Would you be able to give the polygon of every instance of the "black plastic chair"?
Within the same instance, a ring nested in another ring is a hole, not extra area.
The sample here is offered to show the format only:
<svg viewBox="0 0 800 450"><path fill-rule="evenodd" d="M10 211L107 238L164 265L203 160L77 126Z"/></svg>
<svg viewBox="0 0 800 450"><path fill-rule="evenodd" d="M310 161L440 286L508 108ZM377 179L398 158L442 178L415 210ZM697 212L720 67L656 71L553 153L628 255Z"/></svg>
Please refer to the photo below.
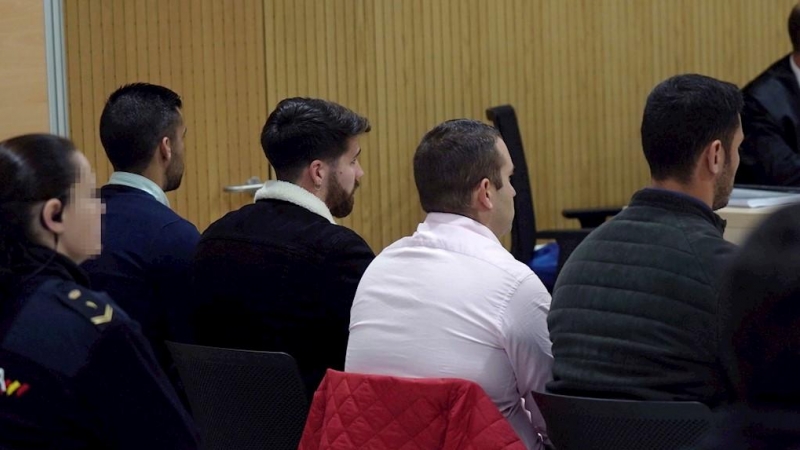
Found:
<svg viewBox="0 0 800 450"><path fill-rule="evenodd" d="M578 219L581 229L563 230L536 230L534 205L527 165L516 113L511 105L504 105L486 109L487 117L499 131L508 149L515 168L511 180L517 194L514 201L515 213L511 234L511 253L519 261L528 264L532 258L536 240L555 240L559 246L558 272L577 245L596 227L600 225L609 217L621 211L619 207L610 208L568 209L562 211L563 217Z"/></svg>
<svg viewBox="0 0 800 450"><path fill-rule="evenodd" d="M217 348L167 342L187 394L195 420L200 429L203 447L208 450L229 449L233 450L262 449L296 449L300 441L309 407L303 384L294 360L289 354Z"/></svg>
<svg viewBox="0 0 800 450"><path fill-rule="evenodd" d="M566 396L546 393L533 392L533 397L545 420L550 440L558 450L675 450L696 448L712 429L712 413L706 405L696 402L639 401L600 399Z"/></svg>

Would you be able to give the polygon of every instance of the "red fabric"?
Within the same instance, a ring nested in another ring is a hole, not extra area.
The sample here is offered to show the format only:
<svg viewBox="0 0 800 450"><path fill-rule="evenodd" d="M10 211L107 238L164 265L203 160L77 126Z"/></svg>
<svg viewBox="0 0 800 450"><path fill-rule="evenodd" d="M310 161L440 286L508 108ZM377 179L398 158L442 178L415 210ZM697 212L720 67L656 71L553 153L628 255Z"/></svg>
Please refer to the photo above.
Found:
<svg viewBox="0 0 800 450"><path fill-rule="evenodd" d="M455 379L415 379L348 373L328 370L314 397L309 415L298 450L391 449L414 450L430 449L475 450L525 450L524 446L507 421L481 387L470 381Z"/></svg>

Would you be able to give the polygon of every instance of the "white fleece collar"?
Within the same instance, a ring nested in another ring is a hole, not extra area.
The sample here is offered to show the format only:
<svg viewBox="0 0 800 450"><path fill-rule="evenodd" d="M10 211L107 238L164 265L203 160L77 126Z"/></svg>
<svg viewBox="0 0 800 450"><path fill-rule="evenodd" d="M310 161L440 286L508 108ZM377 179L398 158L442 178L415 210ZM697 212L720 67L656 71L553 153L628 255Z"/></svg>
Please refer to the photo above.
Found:
<svg viewBox="0 0 800 450"><path fill-rule="evenodd" d="M268 181L256 192L254 200L273 199L285 201L289 202L306 209L325 218L332 224L336 224L328 208L323 201L303 188L294 184L287 182L274 180Z"/></svg>

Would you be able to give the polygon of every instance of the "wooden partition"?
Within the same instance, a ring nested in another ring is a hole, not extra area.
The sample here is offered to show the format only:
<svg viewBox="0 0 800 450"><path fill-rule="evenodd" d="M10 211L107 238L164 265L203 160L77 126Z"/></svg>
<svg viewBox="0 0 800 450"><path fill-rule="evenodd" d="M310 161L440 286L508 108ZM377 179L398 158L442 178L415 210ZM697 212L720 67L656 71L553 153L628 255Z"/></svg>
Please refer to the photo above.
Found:
<svg viewBox="0 0 800 450"><path fill-rule="evenodd" d="M268 167L259 144L259 135L267 110L265 75L264 6L262 0L238 0L227 2L215 0L64 0L71 137L87 153L102 182L112 171L99 140L99 118L107 96L122 84L143 81L165 85L180 93L184 102L184 116L188 128L186 144L186 170L181 188L167 195L173 208L202 229L228 211L252 200L241 194L232 195L223 192L223 186L242 183L250 176L267 177Z"/></svg>
<svg viewBox="0 0 800 450"><path fill-rule="evenodd" d="M681 72L700 72L742 85L790 49L785 22L794 0L402 0L128 0L65 0L71 125L73 138L89 153L102 179L109 170L97 136L97 123L105 96L122 83L138 80L167 84L183 95L190 136L184 185L170 197L176 210L203 228L227 211L251 200L249 196L224 194L222 186L241 183L250 176L268 177L268 169L258 142L260 129L269 111L281 98L298 95L323 97L341 103L370 118L374 130L362 141L365 173L353 215L342 222L361 233L376 251L413 230L421 217L410 161L423 132L445 119L461 117L484 119L486 107L510 102L517 109L526 150L540 227L575 226L559 216L562 208L624 204L650 178L639 145L638 131L646 95L658 81Z"/></svg>
<svg viewBox="0 0 800 450"><path fill-rule="evenodd" d="M45 52L44 2L27 0L5 0L0 3L0 89L0 139L31 132L49 132L49 125L47 87L47 74Z"/></svg>

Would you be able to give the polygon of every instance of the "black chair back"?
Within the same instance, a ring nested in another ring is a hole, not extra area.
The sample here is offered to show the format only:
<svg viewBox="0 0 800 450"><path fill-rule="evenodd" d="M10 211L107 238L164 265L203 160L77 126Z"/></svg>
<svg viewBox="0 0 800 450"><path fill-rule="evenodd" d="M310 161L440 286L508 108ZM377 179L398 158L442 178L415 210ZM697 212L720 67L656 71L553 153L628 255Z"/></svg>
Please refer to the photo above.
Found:
<svg viewBox="0 0 800 450"><path fill-rule="evenodd" d="M533 392L534 399L545 419L550 439L558 450L675 450L696 448L711 430L712 424L711 412L707 406L698 402L637 401L585 398Z"/></svg>
<svg viewBox="0 0 800 450"><path fill-rule="evenodd" d="M527 165L521 136L514 108L509 104L490 108L486 110L487 117L499 131L509 151L511 159L514 165L514 172L511 178L511 183L517 193L514 199L515 215L512 223L511 238L511 252L515 259L527 264L531 261L536 240L536 226L534 205Z"/></svg>
<svg viewBox="0 0 800 450"><path fill-rule="evenodd" d="M167 346L172 354L192 409L193 415L201 433L203 448L208 450L287 449L297 449L308 413L308 400L294 359L289 354L217 348L167 342Z"/></svg>

